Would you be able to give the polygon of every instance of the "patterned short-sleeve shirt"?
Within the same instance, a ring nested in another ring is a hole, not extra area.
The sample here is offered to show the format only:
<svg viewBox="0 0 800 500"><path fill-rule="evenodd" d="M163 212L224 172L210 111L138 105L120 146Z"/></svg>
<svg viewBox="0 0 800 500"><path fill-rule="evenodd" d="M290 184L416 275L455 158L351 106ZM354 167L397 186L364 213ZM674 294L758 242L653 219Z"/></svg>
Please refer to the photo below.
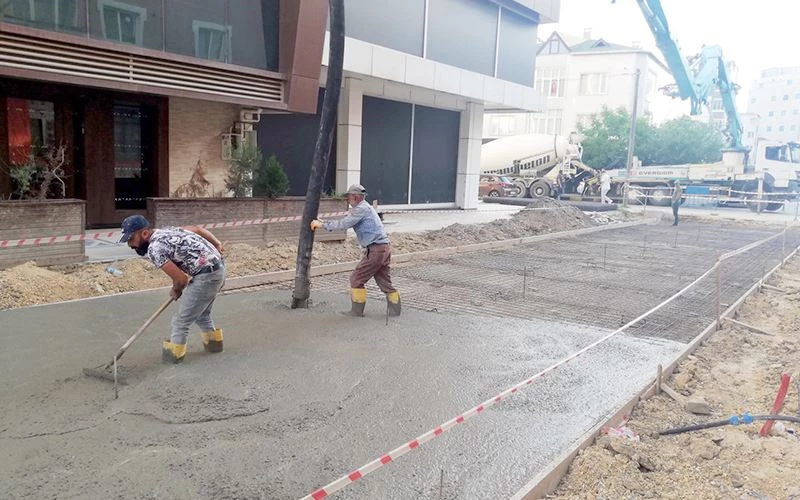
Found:
<svg viewBox="0 0 800 500"><path fill-rule="evenodd" d="M170 227L154 230L150 238L147 257L155 266L160 268L169 260L173 261L183 272L193 276L205 267L209 267L221 261L222 257L215 247L208 241L199 235L181 228Z"/></svg>

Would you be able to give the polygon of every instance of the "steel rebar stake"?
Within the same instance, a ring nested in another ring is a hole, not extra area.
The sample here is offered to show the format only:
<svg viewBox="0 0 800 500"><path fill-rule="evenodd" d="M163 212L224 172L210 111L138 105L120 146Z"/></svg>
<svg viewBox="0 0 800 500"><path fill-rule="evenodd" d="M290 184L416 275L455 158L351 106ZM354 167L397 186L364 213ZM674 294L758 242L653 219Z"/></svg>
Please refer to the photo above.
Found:
<svg viewBox="0 0 800 500"><path fill-rule="evenodd" d="M785 257L786 234L786 233L788 229L788 223L787 223L782 234L782 244L781 257L781 261L783 261Z"/></svg>
<svg viewBox="0 0 800 500"><path fill-rule="evenodd" d="M524 300L526 298L527 280L527 266L525 266L523 272L523 291L522 295Z"/></svg>
<svg viewBox="0 0 800 500"><path fill-rule="evenodd" d="M721 268L722 262L718 253L716 267L716 315L717 319L716 326L716 330L720 330L722 325L721 324Z"/></svg>

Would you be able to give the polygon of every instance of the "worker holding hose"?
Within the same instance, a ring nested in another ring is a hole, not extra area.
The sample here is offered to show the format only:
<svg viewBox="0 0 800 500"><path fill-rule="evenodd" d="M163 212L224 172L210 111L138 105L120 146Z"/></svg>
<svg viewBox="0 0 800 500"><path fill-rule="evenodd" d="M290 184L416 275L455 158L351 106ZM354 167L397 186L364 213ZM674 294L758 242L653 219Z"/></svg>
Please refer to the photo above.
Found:
<svg viewBox="0 0 800 500"><path fill-rule="evenodd" d="M390 273L391 246L383 224L375 209L365 201L366 189L359 184L354 184L347 189L347 201L351 208L347 216L337 221L324 221L316 219L311 222L310 226L313 231L323 228L329 231L352 228L356 233L359 243L365 250L364 255L350 277L351 293L351 310L344 314L363 317L367 294L365 284L373 277L381 290L386 294L388 305L388 315L399 316L401 312L400 294L393 286Z"/></svg>
<svg viewBox="0 0 800 500"><path fill-rule="evenodd" d="M169 295L176 300L183 297L177 313L173 316L171 338L162 342L162 360L167 363L181 363L185 357L190 326L195 322L201 329L201 338L206 352L217 353L223 350L223 330L216 328L211 315L211 310L217 295L223 287L225 279L225 268L222 254L224 250L223 244L208 230L195 226L153 229L147 219L139 214L123 219L121 243L125 243L139 255L147 258L157 267L163 270L172 280L173 285Z"/></svg>

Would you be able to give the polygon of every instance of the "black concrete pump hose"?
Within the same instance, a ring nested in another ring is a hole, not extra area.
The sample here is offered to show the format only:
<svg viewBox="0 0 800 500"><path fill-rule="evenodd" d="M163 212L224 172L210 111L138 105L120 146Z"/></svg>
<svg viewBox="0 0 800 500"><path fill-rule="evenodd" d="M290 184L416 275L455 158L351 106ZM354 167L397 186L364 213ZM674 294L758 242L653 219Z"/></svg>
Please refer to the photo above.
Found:
<svg viewBox="0 0 800 500"><path fill-rule="evenodd" d="M800 417L776 415L752 415L746 413L741 416L735 415L723 420L715 421L660 431L658 435L672 435L686 432L730 425L749 424L755 421L765 420L782 421L786 421L796 423L800 423Z"/></svg>

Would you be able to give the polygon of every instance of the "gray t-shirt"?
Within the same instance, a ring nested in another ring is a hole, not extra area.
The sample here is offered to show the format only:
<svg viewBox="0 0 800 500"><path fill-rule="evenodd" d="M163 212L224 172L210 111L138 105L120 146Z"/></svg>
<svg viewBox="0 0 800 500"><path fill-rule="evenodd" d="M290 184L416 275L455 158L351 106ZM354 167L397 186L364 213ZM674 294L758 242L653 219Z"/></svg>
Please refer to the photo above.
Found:
<svg viewBox="0 0 800 500"><path fill-rule="evenodd" d="M195 275L203 269L222 261L222 257L215 247L204 238L194 233L181 228L171 227L154 230L151 236L147 253L147 257L155 266L160 268L169 260L173 261L181 270L191 276Z"/></svg>

